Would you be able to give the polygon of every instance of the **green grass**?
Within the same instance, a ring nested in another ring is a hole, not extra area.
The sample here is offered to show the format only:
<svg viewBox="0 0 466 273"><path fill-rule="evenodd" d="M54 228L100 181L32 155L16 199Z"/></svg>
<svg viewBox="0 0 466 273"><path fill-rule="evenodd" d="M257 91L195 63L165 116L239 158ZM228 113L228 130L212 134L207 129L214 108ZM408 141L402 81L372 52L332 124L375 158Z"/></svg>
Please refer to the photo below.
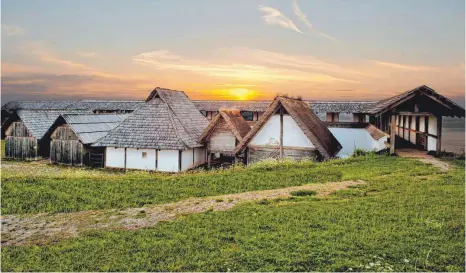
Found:
<svg viewBox="0 0 466 273"><path fill-rule="evenodd" d="M314 183L352 179L362 179L403 170L408 162L412 167L412 173L421 172L427 172L424 164L411 160L400 160L393 157L383 156L377 157L373 156L350 159L343 161L334 161L323 163L303 162L299 164L292 162L286 162L279 165L275 162L264 162L251 168L236 167L225 171L201 172L190 174L171 175L143 172L130 172L126 173L113 171L85 169L72 167L60 167L43 165L35 163L21 163L9 161L5 161L2 170L2 206L1 210L3 214L14 214L48 212L68 212L97 209L139 207L148 204L167 203L191 197L211 196L225 194L257 190L279 188Z"/></svg>
<svg viewBox="0 0 466 273"><path fill-rule="evenodd" d="M455 160L453 169L444 174L417 161L384 156L371 156L319 164L302 165L284 164L280 166L265 163L259 168L233 170L213 174L205 173L188 176L149 176L141 178L146 182L155 181L158 186L166 179L179 187L181 182L204 187L206 191L221 192L240 191L239 185L255 188L267 188L301 184L307 181L316 182L327 174L332 175L331 180L363 179L368 183L337 192L328 197L303 196L277 201L244 204L228 211L189 215L176 221L161 223L154 227L131 231L111 231L105 230L87 233L78 237L40 246L2 247L2 271L247 271L464 271L464 250L465 246L464 227L464 160ZM29 203L21 193L24 184L20 181L19 191L2 201L6 206L13 196ZM55 184L43 177L37 179L43 182L37 191L47 191ZM101 183L115 183L120 189L116 193L127 189L119 183L120 175L109 173L116 181L101 181ZM164 194L172 195L171 199L179 198L174 187L164 184ZM141 186L130 173L127 183L139 191ZM89 178L80 180L84 187L96 187ZM68 187L75 188L80 196L81 186L73 181ZM237 177L252 178L244 182L236 181ZM205 194L200 189L189 194ZM262 175L264 179L255 178L254 174ZM114 199L103 194L103 199ZM162 198L158 193L149 193ZM260 186L249 185L260 182ZM314 180L312 176L321 176Z"/></svg>

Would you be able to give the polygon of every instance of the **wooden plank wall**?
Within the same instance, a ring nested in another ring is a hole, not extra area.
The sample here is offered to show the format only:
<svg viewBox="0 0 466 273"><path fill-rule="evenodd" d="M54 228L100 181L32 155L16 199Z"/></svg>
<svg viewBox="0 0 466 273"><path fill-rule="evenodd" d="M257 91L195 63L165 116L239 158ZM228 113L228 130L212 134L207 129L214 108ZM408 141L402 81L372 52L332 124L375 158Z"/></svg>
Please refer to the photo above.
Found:
<svg viewBox="0 0 466 273"><path fill-rule="evenodd" d="M229 128L227 124L223 118L217 125L209 138L209 150L214 153L217 152L231 152L235 149L236 145L236 138Z"/></svg>
<svg viewBox="0 0 466 273"><path fill-rule="evenodd" d="M52 163L64 164L71 165L83 165L83 160L85 151L82 143L78 140L68 140L54 139L51 141L50 152L50 159Z"/></svg>
<svg viewBox="0 0 466 273"><path fill-rule="evenodd" d="M269 158L280 158L280 151L279 146L274 147L274 146L267 147L249 146L248 163L249 164L262 160ZM296 160L300 160L304 158L311 158L316 159L320 153L315 149L299 149L287 148L286 145L283 149L283 158L291 158Z"/></svg>
<svg viewBox="0 0 466 273"><path fill-rule="evenodd" d="M36 139L32 137L27 137L7 136L5 142L5 158L10 158L28 160L37 160L38 156L38 144Z"/></svg>

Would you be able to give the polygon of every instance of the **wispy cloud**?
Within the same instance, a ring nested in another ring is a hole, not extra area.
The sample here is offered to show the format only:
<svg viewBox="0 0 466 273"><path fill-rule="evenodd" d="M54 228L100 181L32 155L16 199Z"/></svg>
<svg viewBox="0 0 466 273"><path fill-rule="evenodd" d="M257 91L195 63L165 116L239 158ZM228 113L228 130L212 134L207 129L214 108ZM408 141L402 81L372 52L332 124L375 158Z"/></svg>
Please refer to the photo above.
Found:
<svg viewBox="0 0 466 273"><path fill-rule="evenodd" d="M280 26L284 28L290 29L299 33L303 34L303 32L295 25L293 21L285 16L277 9L271 7L259 5L258 7L259 11L263 13L262 18L263 19L265 23L272 25L276 25Z"/></svg>
<svg viewBox="0 0 466 273"><path fill-rule="evenodd" d="M375 61L375 64L379 66L389 67L389 68L407 71L430 71L437 70L438 68L430 66L420 66L403 64L388 62L379 61Z"/></svg>
<svg viewBox="0 0 466 273"><path fill-rule="evenodd" d="M312 31L316 34L323 37L336 41L340 41L338 39L330 35L316 30L313 26L308 19L306 14L301 10L297 2L297 0L294 0L292 6L293 6L293 10L295 14L299 19L301 21Z"/></svg>
<svg viewBox="0 0 466 273"><path fill-rule="evenodd" d="M2 28L4 32L5 32L7 36L20 36L25 34L25 29L17 25L12 25L2 24Z"/></svg>
<svg viewBox="0 0 466 273"><path fill-rule="evenodd" d="M266 82L285 82L289 81L302 82L339 82L354 83L358 81L352 79L334 76L325 72L331 70L330 66L325 67L325 63L320 63L316 61L304 61L300 62L294 57L289 57L283 56L269 52L244 48L229 48L218 52L217 56L210 62L206 59L194 59L179 55L166 50L158 50L139 54L133 57L133 63L150 67L158 70L183 71L196 73L215 78L241 80L249 83ZM236 54L244 56L242 59L236 57ZM284 66L294 60L290 66Z"/></svg>
<svg viewBox="0 0 466 273"><path fill-rule="evenodd" d="M87 52L79 51L81 52L76 52L77 55L83 57L87 58L91 58L98 57L98 54L95 52Z"/></svg>

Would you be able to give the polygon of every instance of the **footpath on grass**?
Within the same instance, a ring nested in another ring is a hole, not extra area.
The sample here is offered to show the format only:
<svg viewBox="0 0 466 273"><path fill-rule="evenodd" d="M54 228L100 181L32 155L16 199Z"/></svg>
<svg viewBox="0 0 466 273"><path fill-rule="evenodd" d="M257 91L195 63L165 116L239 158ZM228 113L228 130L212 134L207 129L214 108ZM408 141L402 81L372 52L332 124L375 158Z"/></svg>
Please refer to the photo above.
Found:
<svg viewBox="0 0 466 273"><path fill-rule="evenodd" d="M2 245L15 245L44 244L65 238L73 237L87 231L103 229L119 230L117 229L130 230L153 226L162 221L169 221L185 215L201 213L209 211L224 211L232 208L240 203L291 197L291 191L311 190L316 192L316 196L325 196L335 191L366 183L362 180L352 181L333 182L318 184L313 184L269 190L256 191L199 198L192 198L178 202L147 206L138 208L85 211L70 213L49 214L45 213L29 215L6 215L1 218L2 225L1 230Z"/></svg>

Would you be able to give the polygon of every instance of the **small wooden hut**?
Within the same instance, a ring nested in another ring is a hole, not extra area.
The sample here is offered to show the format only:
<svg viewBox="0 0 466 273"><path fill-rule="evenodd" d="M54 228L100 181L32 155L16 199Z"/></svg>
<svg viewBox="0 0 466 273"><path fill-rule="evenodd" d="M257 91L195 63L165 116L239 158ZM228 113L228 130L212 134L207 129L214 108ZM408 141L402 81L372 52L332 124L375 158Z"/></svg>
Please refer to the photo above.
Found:
<svg viewBox="0 0 466 273"><path fill-rule="evenodd" d="M235 149L234 154L239 157L242 157L248 164L268 158L281 158L288 157L296 159L309 158L315 158L316 160L334 158L342 147L338 141L324 124L310 108L308 104L298 99L294 99L282 96L278 96L270 105L261 118L254 126Z"/></svg>
<svg viewBox="0 0 466 273"><path fill-rule="evenodd" d="M104 152L102 148L90 146L106 135L111 130L118 126L128 115L119 115L107 114L103 115L89 114L62 114L51 127L50 134L50 163L72 165L87 165L103 167L104 156Z"/></svg>
<svg viewBox="0 0 466 273"><path fill-rule="evenodd" d="M48 158L50 151L50 142L44 137L56 119L63 112L60 110L16 110L5 122L2 127L5 133L5 158L29 160L36 160L42 158ZM84 111L77 111L82 113Z"/></svg>
<svg viewBox="0 0 466 273"><path fill-rule="evenodd" d="M210 168L212 157L222 162L227 162L232 163L234 160L234 154L233 152L236 147L242 140L245 135L249 132L251 128L240 113L240 110L232 109L220 109L218 114L213 119L200 137L199 142L206 144L208 161L208 164Z"/></svg>
<svg viewBox="0 0 466 273"><path fill-rule="evenodd" d="M208 125L208 121L198 110L184 92L156 87L150 94L145 103L106 136L92 146L97 147L105 147L106 158L104 167L111 168L153 170L167 172L180 172L193 168L206 162L206 152L203 144L198 142L198 138Z"/></svg>

